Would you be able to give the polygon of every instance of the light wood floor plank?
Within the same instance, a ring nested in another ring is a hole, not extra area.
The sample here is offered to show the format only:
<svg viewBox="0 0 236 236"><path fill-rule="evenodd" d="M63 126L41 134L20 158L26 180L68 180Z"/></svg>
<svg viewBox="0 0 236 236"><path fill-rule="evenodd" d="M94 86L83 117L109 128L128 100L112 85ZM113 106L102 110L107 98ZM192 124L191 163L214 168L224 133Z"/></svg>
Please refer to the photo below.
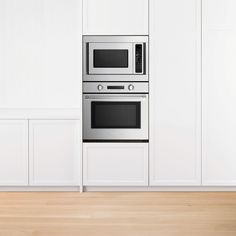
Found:
<svg viewBox="0 0 236 236"><path fill-rule="evenodd" d="M167 193L162 192L136 193L119 192L85 193L60 192L8 193L0 193L0 236L107 236L201 236L236 236L236 193L231 192L191 193L182 192L178 193L173 192Z"/></svg>

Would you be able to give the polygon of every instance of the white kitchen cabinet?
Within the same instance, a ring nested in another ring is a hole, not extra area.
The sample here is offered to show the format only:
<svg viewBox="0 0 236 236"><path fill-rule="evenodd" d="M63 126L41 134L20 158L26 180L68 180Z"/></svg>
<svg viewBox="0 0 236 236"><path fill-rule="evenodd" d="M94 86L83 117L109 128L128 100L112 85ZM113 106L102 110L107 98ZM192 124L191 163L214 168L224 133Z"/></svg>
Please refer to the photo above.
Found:
<svg viewBox="0 0 236 236"><path fill-rule="evenodd" d="M203 163L203 185L210 186L212 185L225 186L229 185L236 186L236 63L236 13L236 0L204 0L203 3L203 87Z"/></svg>
<svg viewBox="0 0 236 236"><path fill-rule="evenodd" d="M24 120L0 120L0 186L23 186L28 185L28 121Z"/></svg>
<svg viewBox="0 0 236 236"><path fill-rule="evenodd" d="M148 182L148 143L83 143L83 184L86 186L147 186Z"/></svg>
<svg viewBox="0 0 236 236"><path fill-rule="evenodd" d="M79 120L32 120L29 124L29 150L30 172L30 185L34 186L78 186L80 181L80 163L82 151L81 129Z"/></svg>
<svg viewBox="0 0 236 236"><path fill-rule="evenodd" d="M82 60L82 0L0 0L0 108L81 108Z"/></svg>
<svg viewBox="0 0 236 236"><path fill-rule="evenodd" d="M150 186L201 185L201 0L151 0L150 3Z"/></svg>
<svg viewBox="0 0 236 236"><path fill-rule="evenodd" d="M83 34L88 35L148 35L148 10L149 0L83 0Z"/></svg>

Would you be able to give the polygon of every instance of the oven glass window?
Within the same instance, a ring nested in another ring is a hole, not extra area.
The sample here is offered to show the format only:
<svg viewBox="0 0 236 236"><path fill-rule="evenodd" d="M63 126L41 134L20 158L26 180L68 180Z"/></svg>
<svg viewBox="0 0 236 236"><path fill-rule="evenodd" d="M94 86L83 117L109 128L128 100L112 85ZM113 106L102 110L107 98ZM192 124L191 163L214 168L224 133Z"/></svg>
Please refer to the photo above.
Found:
<svg viewBox="0 0 236 236"><path fill-rule="evenodd" d="M97 50L93 50L93 63L94 68L128 68L128 50L124 50L118 49L115 50L111 49L95 49Z"/></svg>
<svg viewBox="0 0 236 236"><path fill-rule="evenodd" d="M126 128L128 129L133 128L141 128L141 113L140 102L92 102L91 105L91 120L92 122L91 127L94 128L111 128L115 129Z"/></svg>

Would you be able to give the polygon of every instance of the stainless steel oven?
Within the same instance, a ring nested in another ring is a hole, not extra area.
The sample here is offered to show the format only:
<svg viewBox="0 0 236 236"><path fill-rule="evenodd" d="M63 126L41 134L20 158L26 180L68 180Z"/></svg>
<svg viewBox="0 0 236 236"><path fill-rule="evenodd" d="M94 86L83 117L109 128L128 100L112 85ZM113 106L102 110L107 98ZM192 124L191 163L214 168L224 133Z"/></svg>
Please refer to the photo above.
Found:
<svg viewBox="0 0 236 236"><path fill-rule="evenodd" d="M101 140L101 141L124 140L133 140L148 141L148 83L128 83L114 82L112 83L87 83L84 85L83 104L83 137L84 141L96 141Z"/></svg>
<svg viewBox="0 0 236 236"><path fill-rule="evenodd" d="M83 81L116 81L120 80L125 81L148 81L148 36L83 36L83 60L84 66L83 70L84 72Z"/></svg>

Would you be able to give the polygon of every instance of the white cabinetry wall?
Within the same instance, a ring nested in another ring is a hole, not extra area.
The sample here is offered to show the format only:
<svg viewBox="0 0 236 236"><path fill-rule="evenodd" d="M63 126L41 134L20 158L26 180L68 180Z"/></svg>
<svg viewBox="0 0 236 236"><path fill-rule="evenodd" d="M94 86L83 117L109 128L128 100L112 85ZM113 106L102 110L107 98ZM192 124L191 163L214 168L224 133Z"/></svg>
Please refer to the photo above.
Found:
<svg viewBox="0 0 236 236"><path fill-rule="evenodd" d="M236 78L236 0L0 0L0 186L77 186L81 184L82 134L81 128L82 102L82 34L87 35L149 35L150 43L150 149L147 143L126 144L122 143L85 143L83 153L83 182L85 186L161 186L236 186Z"/></svg>
<svg viewBox="0 0 236 236"><path fill-rule="evenodd" d="M150 3L150 183L152 186L171 185L201 185L201 0L151 0Z"/></svg>
<svg viewBox="0 0 236 236"><path fill-rule="evenodd" d="M220 186L231 185L236 185L236 13L236 1L232 0L203 0L203 81L203 168L203 185L216 185Z"/></svg>
<svg viewBox="0 0 236 236"><path fill-rule="evenodd" d="M83 0L83 34L88 35L148 35L148 14L149 0Z"/></svg>

